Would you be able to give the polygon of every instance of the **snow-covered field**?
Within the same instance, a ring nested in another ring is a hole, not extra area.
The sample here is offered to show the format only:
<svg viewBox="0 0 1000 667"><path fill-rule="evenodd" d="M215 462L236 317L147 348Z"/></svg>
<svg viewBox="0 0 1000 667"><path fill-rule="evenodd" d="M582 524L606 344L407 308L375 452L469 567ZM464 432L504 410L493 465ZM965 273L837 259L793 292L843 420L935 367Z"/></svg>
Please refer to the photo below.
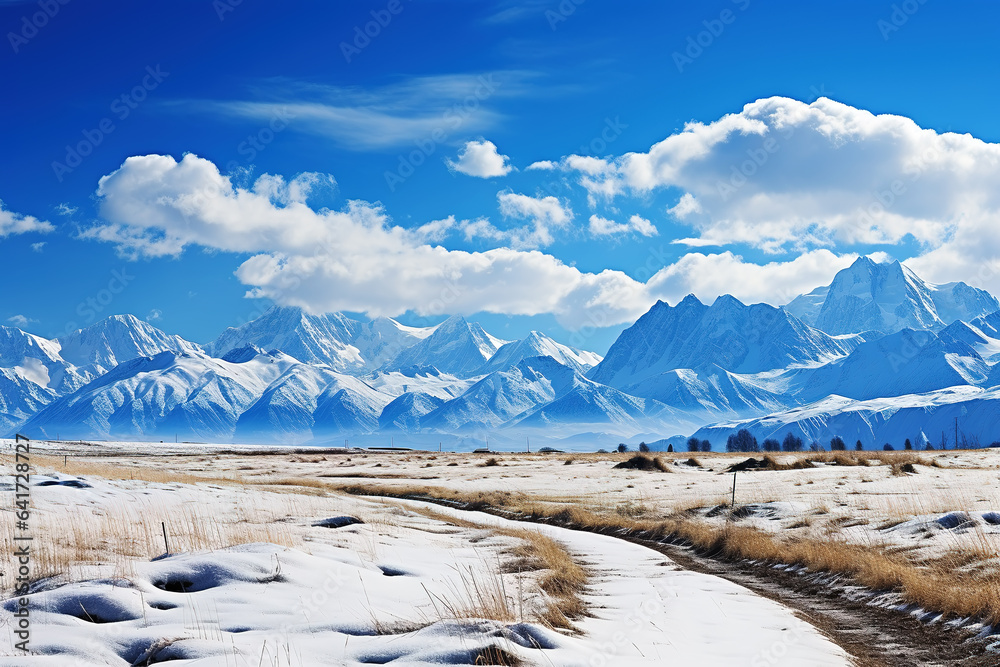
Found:
<svg viewBox="0 0 1000 667"><path fill-rule="evenodd" d="M667 459L671 474L612 469L622 456L493 454L498 465L483 466L489 456L424 452L269 452L254 448L213 454L203 448L170 445L161 457L148 444L76 445L37 443L31 491L34 570L52 576L38 581L31 590L31 657L17 653L11 581L6 577L0 623L0 665L134 665L170 661L180 665L506 664L571 665L850 665L844 650L786 608L725 580L684 570L659 553L616 538L509 520L409 501L348 496L332 491L338 484L425 485L470 492L503 491L626 515L664 516L681 510L710 524L734 520L710 509L729 501L734 477L722 469L745 456L698 455L701 466L685 465L686 454ZM873 461L871 466L822 465L801 470L743 472L737 475L738 522L781 534L903 548L927 559L965 551L996 555L1000 540L999 452L920 453L931 466L917 464L910 474ZM522 541L511 529L536 531L556 540L589 574L582 598L588 611L567 629L547 627L541 619L553 599L539 587L544 570L511 568ZM0 486L5 527L14 521L14 491L9 474ZM8 573L14 547L7 529L1 539ZM165 554L162 522L171 553ZM362 523L333 520L353 516Z"/></svg>

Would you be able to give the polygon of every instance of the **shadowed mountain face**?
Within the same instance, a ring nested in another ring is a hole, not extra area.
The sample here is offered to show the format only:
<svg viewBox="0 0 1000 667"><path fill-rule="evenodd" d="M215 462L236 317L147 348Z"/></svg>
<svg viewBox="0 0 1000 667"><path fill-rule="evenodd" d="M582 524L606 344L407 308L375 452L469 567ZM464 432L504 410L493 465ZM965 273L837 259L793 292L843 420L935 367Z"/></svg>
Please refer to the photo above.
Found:
<svg viewBox="0 0 1000 667"><path fill-rule="evenodd" d="M859 336L835 337L806 325L785 310L764 304L748 306L729 296L719 297L712 306L706 306L690 294L674 308L660 301L630 328L625 330L611 348L603 361L587 375L593 380L625 390L660 374L677 369L696 369L712 365L727 371L749 374L800 364L827 362L844 356L865 339Z"/></svg>

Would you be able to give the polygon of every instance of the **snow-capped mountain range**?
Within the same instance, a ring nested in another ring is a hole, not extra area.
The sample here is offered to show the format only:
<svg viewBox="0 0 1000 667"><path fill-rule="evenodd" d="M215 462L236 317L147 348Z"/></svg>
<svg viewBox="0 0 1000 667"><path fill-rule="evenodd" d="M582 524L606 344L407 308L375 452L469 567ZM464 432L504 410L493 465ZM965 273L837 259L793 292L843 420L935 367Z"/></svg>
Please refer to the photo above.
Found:
<svg viewBox="0 0 1000 667"><path fill-rule="evenodd" d="M674 306L659 302L621 334L605 356L566 346L537 331L518 341L503 341L460 316L427 328L409 327L387 317L364 320L338 313L312 315L295 308L277 307L201 346L164 332L130 315L116 315L53 341L10 327L0 327L0 430L42 438L144 439L328 444L350 440L381 443L394 433L402 443L477 443L487 434L498 443L568 443L595 448L630 438L654 439L693 432L720 445L735 428L749 428L759 439L793 433L820 442L836 435L871 446L908 437L938 442L941 427L958 415L981 443L1000 439L1000 414L992 408L1000 399L1000 304L991 294L964 284L930 285L900 263L863 257L822 286L782 307L744 303L725 295L708 305L689 295Z"/></svg>

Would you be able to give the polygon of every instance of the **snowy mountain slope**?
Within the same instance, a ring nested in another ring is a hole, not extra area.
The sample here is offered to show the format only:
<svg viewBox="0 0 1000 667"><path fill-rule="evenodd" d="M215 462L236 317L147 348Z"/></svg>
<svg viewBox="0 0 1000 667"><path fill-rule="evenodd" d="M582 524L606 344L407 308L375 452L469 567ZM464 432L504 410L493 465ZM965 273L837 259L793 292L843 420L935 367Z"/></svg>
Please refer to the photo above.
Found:
<svg viewBox="0 0 1000 667"><path fill-rule="evenodd" d="M222 357L230 351L251 344L263 349L278 349L305 363L327 365L341 373L361 374L377 369L411 346L431 335L436 327L419 328L406 326L390 318L380 317L367 321L356 320L339 313L312 315L298 308L274 306L256 319L234 328L229 328L205 348L213 356Z"/></svg>
<svg viewBox="0 0 1000 667"><path fill-rule="evenodd" d="M182 354L167 352L126 362L69 395L56 399L28 420L22 430L27 434L51 437L57 432L67 437L171 437L175 435L227 442L235 433L253 440L264 439L295 443L312 437L314 426L322 430L346 427L368 430L377 424L377 416L392 397L381 394L359 380L324 367L303 364L278 351L235 362L210 357L202 353Z"/></svg>
<svg viewBox="0 0 1000 667"><path fill-rule="evenodd" d="M383 410L379 417L379 429L384 430L394 430L414 432L420 429L423 416L433 412L446 401L440 397L421 392L407 391L393 399Z"/></svg>
<svg viewBox="0 0 1000 667"><path fill-rule="evenodd" d="M728 435L741 428L746 428L760 440L770 437L780 440L789 432L803 438L806 443L817 441L827 449L834 434L852 444L860 439L866 449L881 448L886 442L901 450L905 440L910 439L914 443L929 441L937 446L943 432L953 447L955 422L957 417L961 434L976 436L983 446L1000 438L1000 388L986 390L974 387L962 386L927 393L857 401L834 395L809 405L750 420L720 422L699 429L693 437L709 439L717 449L724 444Z"/></svg>
<svg viewBox="0 0 1000 667"><path fill-rule="evenodd" d="M744 374L755 373L796 364L814 364L832 361L845 356L865 338L858 336L834 337L806 325L784 310L765 304L748 306L729 296L721 297L708 307L690 294L674 308L659 301L631 327L625 330L611 347L604 360L587 374L590 379L632 393L634 388L647 379L675 369L692 369L714 365L725 370Z"/></svg>
<svg viewBox="0 0 1000 667"><path fill-rule="evenodd" d="M201 347L176 335L168 334L131 315L113 315L92 325L56 339L61 358L95 377L104 373L121 363L141 357L152 356L165 351L181 353L196 353L201 351Z"/></svg>
<svg viewBox="0 0 1000 667"><path fill-rule="evenodd" d="M611 424L630 433L668 423L673 427L683 422L684 418L657 401L631 396L611 387L594 382L576 373L572 386L552 401L540 405L515 420L510 426L518 428L534 427L546 429L559 425L571 424L575 427Z"/></svg>
<svg viewBox="0 0 1000 667"><path fill-rule="evenodd" d="M536 357L522 360L510 369L491 373L479 380L460 396L445 403L419 420L422 427L450 431L468 428L496 427L541 404L547 403L570 390L579 374L572 369L548 357Z"/></svg>
<svg viewBox="0 0 1000 667"><path fill-rule="evenodd" d="M559 343L542 333L533 330L523 339L505 344L480 368L475 371L475 375L484 375L494 371L507 370L523 359L539 356L548 356L580 373L584 374L599 363L603 358L596 353L576 349Z"/></svg>
<svg viewBox="0 0 1000 667"><path fill-rule="evenodd" d="M405 350L432 335L437 327L412 327L404 325L391 318L379 317L362 324L351 344L360 349L366 368L373 370L379 368L390 362Z"/></svg>
<svg viewBox="0 0 1000 667"><path fill-rule="evenodd" d="M324 364L341 371L363 369L365 365L360 351L350 343L361 330L361 324L339 313L320 315L311 315L298 308L276 306L269 309L261 316L238 327L230 327L204 348L211 356L222 357L232 350L251 345L267 350L278 349L304 363L315 364Z"/></svg>
<svg viewBox="0 0 1000 667"><path fill-rule="evenodd" d="M7 433L17 430L29 418L38 412L56 398L56 393L52 390L38 384L12 369L6 368L0 368L0 432Z"/></svg>
<svg viewBox="0 0 1000 667"><path fill-rule="evenodd" d="M652 400L635 397L589 380L578 372L548 356L526 358L504 371L496 371L480 379L459 397L445 403L419 420L420 427L446 431L503 427L516 429L533 428L547 429L554 425L611 424L634 431L645 423L657 420L665 413L675 416L666 407Z"/></svg>
<svg viewBox="0 0 1000 667"><path fill-rule="evenodd" d="M487 333L478 323L470 323L460 316L454 316L437 326L431 334L411 347L404 350L385 366L384 370L398 370L410 367L434 367L443 372L462 377L470 377L507 342L496 338Z"/></svg>
<svg viewBox="0 0 1000 667"><path fill-rule="evenodd" d="M880 339L862 344L844 359L816 368L789 371L785 377L792 378L787 391L799 404L811 402L832 394L859 400L927 392L959 385L980 385L987 381L989 366L972 345L953 336L958 327L938 335L932 332L905 329Z"/></svg>
<svg viewBox="0 0 1000 667"><path fill-rule="evenodd" d="M384 409L391 401L391 397L381 394L360 380L349 376L342 376L329 383L317 400L317 407L314 415L313 436L322 438L346 433L371 432L378 430L380 416Z"/></svg>
<svg viewBox="0 0 1000 667"><path fill-rule="evenodd" d="M732 373L713 365L698 370L686 369L676 369L654 376L648 377L629 387L629 393L635 396L652 399L695 417L709 420L740 417L755 416L783 409L794 403L794 398L783 392L784 387L772 380L774 374L744 375Z"/></svg>
<svg viewBox="0 0 1000 667"><path fill-rule="evenodd" d="M240 415L236 423L235 435L237 439L254 442L269 441L292 443L307 441L320 434L368 432L377 429L379 414L392 398L377 391L357 378L339 373L327 368L295 363L270 383L257 400Z"/></svg>
<svg viewBox="0 0 1000 667"><path fill-rule="evenodd" d="M131 316L115 316L54 341L0 326L0 425L7 434L23 428L44 436L168 438L176 434L198 439L292 442L338 440L340 435L375 436L381 430L410 432L433 439L439 432L496 429L500 443L534 429L539 434L569 436L582 432L685 433L719 420L759 419L816 404L837 412L841 402L888 401L960 387L1000 387L1000 312L993 296L963 284L931 285L898 263L863 258L836 276L829 287L815 289L783 308L746 304L724 295L709 306L690 295L673 307L659 302L620 335L604 358L560 344L538 331L509 344L490 335L480 325L455 316L435 327L413 328L386 317L363 322L338 313L313 317L296 308L272 308L256 320L223 333L204 350ZM833 335L803 322L796 313L833 331L873 331Z"/></svg>
<svg viewBox="0 0 1000 667"><path fill-rule="evenodd" d="M816 288L812 291L806 294L800 295L784 306L782 307L807 324L814 326L822 309L830 290L830 285L824 285Z"/></svg>
<svg viewBox="0 0 1000 667"><path fill-rule="evenodd" d="M933 284L925 282L908 268L897 261L879 261L870 257L861 257L849 267L838 272L831 284L797 298L783 308L804 321L834 335L875 331L893 333L904 328L938 330L959 319L969 320L1000 310L1000 302L988 293L963 283Z"/></svg>
<svg viewBox="0 0 1000 667"><path fill-rule="evenodd" d="M57 399L29 420L22 428L27 436L53 437L57 431L68 437L106 437L110 435L151 436L158 433L180 434L204 438L229 438L238 417L267 386L269 376L278 377L281 369L295 362L289 358L280 359L264 358L244 364L233 364L199 354L178 354L174 352L162 352L152 357L142 357L125 362L71 394Z"/></svg>
<svg viewBox="0 0 1000 667"><path fill-rule="evenodd" d="M7 369L24 379L59 394L72 391L84 384L92 378L91 373L78 369L60 356L60 347L57 342L45 339L12 327L0 326L0 369Z"/></svg>
<svg viewBox="0 0 1000 667"><path fill-rule="evenodd" d="M410 367L395 371L376 371L362 377L365 382L382 393L395 397L408 392L418 392L446 400L459 396L471 386L473 380L457 377L450 374L440 372L436 367Z"/></svg>

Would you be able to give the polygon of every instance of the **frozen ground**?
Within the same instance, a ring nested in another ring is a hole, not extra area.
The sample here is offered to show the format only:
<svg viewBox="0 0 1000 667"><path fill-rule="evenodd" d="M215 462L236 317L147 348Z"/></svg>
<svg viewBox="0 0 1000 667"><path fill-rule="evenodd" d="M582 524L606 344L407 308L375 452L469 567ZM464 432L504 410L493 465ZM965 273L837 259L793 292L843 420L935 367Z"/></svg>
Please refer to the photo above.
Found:
<svg viewBox="0 0 1000 667"><path fill-rule="evenodd" d="M847 665L849 659L841 649L786 608L721 579L685 571L654 551L612 538L545 526L527 526L558 540L591 575L583 597L590 614L574 620L574 629L558 631L541 625L538 612L551 602L537 585L540 571L517 572L506 566L520 539L497 529L526 526L490 516L435 508L436 514L421 513L420 503L344 497L324 489L334 474L383 475L389 479L434 477L433 483L546 491L565 487L587 493L626 493L635 489L600 488L640 476L632 473L610 477L605 461L564 466L562 458L522 458L484 469L470 456L417 454L253 455L146 457L138 450L108 461L35 457L32 526L36 540L35 568L60 573L35 585L32 594L32 657L14 654L10 599L0 613L2 665L126 665L141 664L214 665L495 664L516 659L531 665ZM167 525L171 554L164 557L161 521ZM12 521L12 499L3 505L5 525ZM13 495L8 476L0 493ZM356 516L363 524L334 519ZM442 514L462 515L452 523ZM8 530L4 550L11 554Z"/></svg>

